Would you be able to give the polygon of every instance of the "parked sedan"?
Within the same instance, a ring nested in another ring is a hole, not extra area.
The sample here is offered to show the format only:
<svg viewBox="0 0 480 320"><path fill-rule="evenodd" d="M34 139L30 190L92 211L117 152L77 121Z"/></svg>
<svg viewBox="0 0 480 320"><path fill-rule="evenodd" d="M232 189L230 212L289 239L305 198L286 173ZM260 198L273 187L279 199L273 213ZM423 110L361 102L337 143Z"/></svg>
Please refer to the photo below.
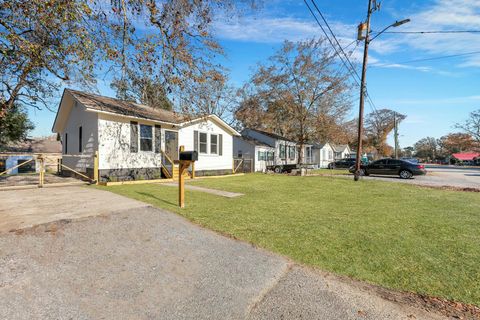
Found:
<svg viewBox="0 0 480 320"><path fill-rule="evenodd" d="M416 175L425 175L427 172L424 166L422 165L403 160L393 159L381 159L366 165L361 165L361 173L367 176L372 174L377 175L397 175L403 179L409 179ZM353 165L349 171L354 174L355 170Z"/></svg>
<svg viewBox="0 0 480 320"><path fill-rule="evenodd" d="M347 158L343 159L337 160L328 164L328 169L345 168L349 168L353 165L355 165L355 158Z"/></svg>

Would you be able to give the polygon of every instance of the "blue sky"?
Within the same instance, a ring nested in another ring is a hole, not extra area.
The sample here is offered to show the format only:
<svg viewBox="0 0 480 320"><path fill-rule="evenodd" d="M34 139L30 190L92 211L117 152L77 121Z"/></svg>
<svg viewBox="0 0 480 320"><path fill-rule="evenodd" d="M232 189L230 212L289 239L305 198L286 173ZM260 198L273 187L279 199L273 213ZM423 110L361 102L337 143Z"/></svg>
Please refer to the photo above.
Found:
<svg viewBox="0 0 480 320"><path fill-rule="evenodd" d="M435 34L423 35L401 34L384 34L372 43L367 80L369 93L377 108L389 108L407 115L407 119L400 125L400 142L402 147L411 145L421 138L428 136L439 137L455 130L453 125L466 119L470 111L480 109L480 53L456 58L412 63L401 63L411 60L480 51L480 33L474 34ZM226 51L226 57L220 60L230 71L232 85L240 86L249 79L253 68L258 62L266 59L278 49L284 39L295 40L321 36L321 31L302 0L266 0L260 8L253 12L247 12L239 18L229 19L218 17L214 23L214 31ZM480 30L480 0L383 0L380 11L375 12L372 19L372 31L379 31L396 20L410 18L412 22L391 31L472 30ZM366 17L367 0L315 0L343 45L351 43L356 38L356 25ZM37 127L32 135L49 135L55 114L46 110L32 111L31 116ZM363 43L351 54L359 73ZM101 94L114 95L107 83L100 82L98 89ZM353 105L351 118L357 113L358 107L357 102ZM60 93L52 103L53 109L57 109ZM366 113L373 110L367 105Z"/></svg>

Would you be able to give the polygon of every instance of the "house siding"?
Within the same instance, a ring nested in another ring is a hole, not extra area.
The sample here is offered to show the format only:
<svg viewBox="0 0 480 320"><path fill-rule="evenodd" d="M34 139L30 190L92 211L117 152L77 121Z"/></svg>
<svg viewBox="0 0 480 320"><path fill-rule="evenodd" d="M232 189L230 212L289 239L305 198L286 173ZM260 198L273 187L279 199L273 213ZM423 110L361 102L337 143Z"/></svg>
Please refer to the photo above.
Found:
<svg viewBox="0 0 480 320"><path fill-rule="evenodd" d="M184 127L179 130L179 146L184 146L186 151L194 150L194 132L197 131L203 133L207 133L207 152L206 154L198 152L198 161L195 162L195 172L199 171L199 175L205 174L206 175L208 171L214 171L218 172L231 173L233 165L233 138L230 132L227 131L210 119L205 119L207 120L198 121ZM212 154L210 149L211 135L213 134L222 134L223 145L222 146L222 155L219 154L220 145L218 145L220 138L217 139L217 154Z"/></svg>
<svg viewBox="0 0 480 320"><path fill-rule="evenodd" d="M98 147L98 129L97 125L98 121L98 115L95 113L87 112L85 107L81 104L73 100L70 100L71 106L70 112L68 116L64 129L61 133L60 131L62 143L62 163L67 166L77 171L86 173L88 168L93 169L94 161L94 154ZM82 152L79 152L79 128L82 127ZM65 141L65 134L68 134L68 142ZM67 145L69 150L65 150Z"/></svg>
<svg viewBox="0 0 480 320"><path fill-rule="evenodd" d="M126 169L146 169L161 168L162 160L162 154L155 152L154 148L150 151L141 151L139 147L137 152L131 152L130 148L131 132L131 123L128 118L111 115L99 114L98 124L99 148L99 169L105 172L121 169L123 172ZM165 130L178 131L171 126L161 126L162 151L164 148L164 142ZM135 120L140 124L150 125L154 127L156 123L146 120ZM154 133L152 136L152 146L156 145L156 137Z"/></svg>

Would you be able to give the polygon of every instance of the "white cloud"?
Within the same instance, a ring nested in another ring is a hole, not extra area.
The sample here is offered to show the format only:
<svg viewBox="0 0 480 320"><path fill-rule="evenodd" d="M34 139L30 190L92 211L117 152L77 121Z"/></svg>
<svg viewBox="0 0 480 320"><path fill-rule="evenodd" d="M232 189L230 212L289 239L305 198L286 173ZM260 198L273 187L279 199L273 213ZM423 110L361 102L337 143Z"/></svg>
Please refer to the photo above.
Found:
<svg viewBox="0 0 480 320"><path fill-rule="evenodd" d="M217 37L224 39L242 41L265 43L279 43L285 40L296 41L316 37L323 36L323 32L313 19L305 20L296 18L288 17L244 16L246 17L235 18L229 17L228 19L222 18L214 22L214 31ZM337 22L330 24L339 41L342 45L346 45L354 40L356 27Z"/></svg>
<svg viewBox="0 0 480 320"><path fill-rule="evenodd" d="M411 51L412 49L418 51L418 57L424 57L442 55L450 55L475 51L480 51L480 33L456 33L454 34L395 34L387 39L377 40L372 44L372 49L380 54L386 54L394 52L401 52L405 50ZM409 24L403 26L397 31L420 31L453 30L480 30L480 1L476 0L437 0L433 5L421 11L410 16L411 20ZM476 56L473 55L460 58L463 62L457 64L461 67L476 67L480 66L480 56Z"/></svg>

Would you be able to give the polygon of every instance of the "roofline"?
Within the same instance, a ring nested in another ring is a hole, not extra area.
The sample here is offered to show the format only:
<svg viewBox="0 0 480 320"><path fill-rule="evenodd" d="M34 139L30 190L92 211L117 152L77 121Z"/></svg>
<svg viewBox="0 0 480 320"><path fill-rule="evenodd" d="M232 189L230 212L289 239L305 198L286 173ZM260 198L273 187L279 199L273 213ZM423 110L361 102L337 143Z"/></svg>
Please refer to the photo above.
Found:
<svg viewBox="0 0 480 320"><path fill-rule="evenodd" d="M100 110L95 109L86 107L86 111L88 112L92 112L110 115L126 118L134 119L139 120L145 120L153 122L161 123L170 125L175 126L179 126L181 125L177 123L173 123L165 121L157 120L150 118L137 117L135 116L125 115L117 113Z"/></svg>
<svg viewBox="0 0 480 320"><path fill-rule="evenodd" d="M249 139L245 136L241 135L237 137L245 142L250 144L256 147L263 147L275 149L275 147L273 146L271 146L265 143L258 142L262 144L258 144L256 143L250 139Z"/></svg>
<svg viewBox="0 0 480 320"><path fill-rule="evenodd" d="M297 141L293 140L277 134L264 131L248 127L243 130L252 130L269 137L276 140L281 140L294 143L297 143ZM277 137L273 137L270 135L273 135Z"/></svg>
<svg viewBox="0 0 480 320"><path fill-rule="evenodd" d="M223 120L221 118L214 114L211 114L206 116L202 116L180 123L179 125L183 127L193 123L202 119L207 119L212 118L216 120L218 122L225 128L233 134L231 135L237 136L241 136L241 134L229 125Z"/></svg>
<svg viewBox="0 0 480 320"><path fill-rule="evenodd" d="M60 111L60 109L65 93L67 89L68 88L64 88L59 104L57 110L55 118L51 129L53 133L59 133L55 131L54 130L55 126L57 121L58 115Z"/></svg>

